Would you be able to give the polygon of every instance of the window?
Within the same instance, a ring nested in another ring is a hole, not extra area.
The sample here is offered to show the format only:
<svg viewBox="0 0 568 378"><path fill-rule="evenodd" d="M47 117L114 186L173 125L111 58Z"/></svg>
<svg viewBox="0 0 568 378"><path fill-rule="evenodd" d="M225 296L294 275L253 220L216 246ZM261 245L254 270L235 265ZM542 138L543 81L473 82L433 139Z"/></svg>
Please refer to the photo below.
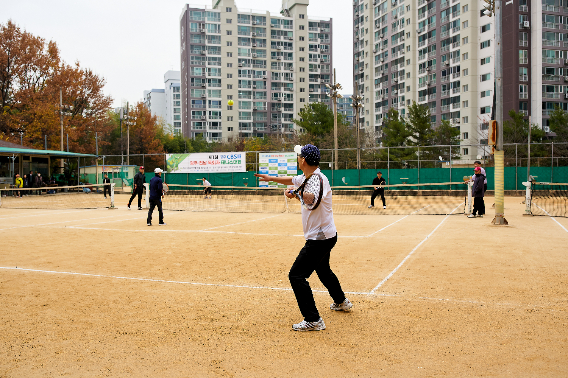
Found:
<svg viewBox="0 0 568 378"><path fill-rule="evenodd" d="M226 7L226 12L228 13L232 12L232 8L230 7Z"/></svg>
<svg viewBox="0 0 568 378"><path fill-rule="evenodd" d="M228 95L227 98L227 100L229 100L233 99L233 96L232 95Z"/></svg>
<svg viewBox="0 0 568 378"><path fill-rule="evenodd" d="M233 106L227 106L227 110L233 110Z"/></svg>
<svg viewBox="0 0 568 378"><path fill-rule="evenodd" d="M305 98L300 98L300 102L303 102L301 103L305 102Z"/></svg>
<svg viewBox="0 0 568 378"><path fill-rule="evenodd" d="M464 61L468 59L468 53L464 53L463 55L462 53L462 60L464 60Z"/></svg>
<svg viewBox="0 0 568 378"><path fill-rule="evenodd" d="M227 78L230 78L228 79L232 78L232 74L227 74Z"/></svg>
<svg viewBox="0 0 568 378"><path fill-rule="evenodd" d="M464 140L468 139L468 132L464 132L462 135L462 137Z"/></svg>
<svg viewBox="0 0 568 378"><path fill-rule="evenodd" d="M463 85L462 90L464 92L468 92L468 85Z"/></svg>
<svg viewBox="0 0 568 378"><path fill-rule="evenodd" d="M227 121L233 121L233 116L227 116ZM229 131L231 131L230 129Z"/></svg>
<svg viewBox="0 0 568 378"><path fill-rule="evenodd" d="M464 21L462 24L462 29L464 29L468 27L468 21Z"/></svg>
<svg viewBox="0 0 568 378"><path fill-rule="evenodd" d="M490 47L490 40L486 40L488 41L481 42L480 45L480 49L484 49L485 48Z"/></svg>
<svg viewBox="0 0 568 378"><path fill-rule="evenodd" d="M491 26L490 24L486 24L486 25L481 26L481 33L483 33L490 30L490 26Z"/></svg>
<svg viewBox="0 0 568 378"><path fill-rule="evenodd" d="M226 23L229 24L233 23L232 22L232 19L226 19Z"/></svg>
<svg viewBox="0 0 568 378"><path fill-rule="evenodd" d="M305 82L305 78L300 78L300 82Z"/></svg>
<svg viewBox="0 0 568 378"><path fill-rule="evenodd" d="M462 8L462 13L468 12L468 5L464 5Z"/></svg>
<svg viewBox="0 0 568 378"><path fill-rule="evenodd" d="M464 44L464 45L468 43L468 37L464 37L462 40L462 44Z"/></svg>
<svg viewBox="0 0 568 378"><path fill-rule="evenodd" d="M467 100L462 102L464 103L462 104L464 108L467 108L468 106L468 101Z"/></svg>
<svg viewBox="0 0 568 378"><path fill-rule="evenodd" d="M227 63L227 67L230 68L232 68L232 63Z"/></svg>
<svg viewBox="0 0 568 378"><path fill-rule="evenodd" d="M463 148L462 151L463 151L463 155L468 155L469 153L468 148Z"/></svg>
<svg viewBox="0 0 568 378"><path fill-rule="evenodd" d="M491 80L491 73L486 73L488 74L484 74L480 75L480 81L482 82L486 81Z"/></svg>
<svg viewBox="0 0 568 378"><path fill-rule="evenodd" d="M406 78L409 79L410 79L410 73L406 73Z"/></svg>
<svg viewBox="0 0 568 378"><path fill-rule="evenodd" d="M464 123L468 123L468 118L469 117L466 116L462 117L463 124Z"/></svg>
<svg viewBox="0 0 568 378"><path fill-rule="evenodd" d="M304 62L305 60L305 58L303 57L301 57L299 58L300 62Z"/></svg>
<svg viewBox="0 0 568 378"><path fill-rule="evenodd" d="M484 106L486 107L481 107L480 110L480 114L490 114L491 112L491 107L489 106Z"/></svg>
<svg viewBox="0 0 568 378"><path fill-rule="evenodd" d="M305 88L300 88L300 92L305 92Z"/></svg>
<svg viewBox="0 0 568 378"><path fill-rule="evenodd" d="M232 42L231 41L227 41L226 45L230 47L231 45L232 47Z"/></svg>
<svg viewBox="0 0 568 378"><path fill-rule="evenodd" d="M491 95L491 91L489 90L485 90L487 91L481 91L480 94L481 94L481 98L488 97Z"/></svg>
<svg viewBox="0 0 568 378"><path fill-rule="evenodd" d="M462 72L462 76L468 76L468 69L463 69Z"/></svg>
<svg viewBox="0 0 568 378"><path fill-rule="evenodd" d="M490 57L486 57L488 58L482 58L481 61L481 65L484 65L490 63L490 59L491 61Z"/></svg>
<svg viewBox="0 0 568 378"><path fill-rule="evenodd" d="M304 25L299 25L299 30L304 30Z"/></svg>
<svg viewBox="0 0 568 378"><path fill-rule="evenodd" d="M227 30L226 33L228 35L232 35L232 31L231 30Z"/></svg>
<svg viewBox="0 0 568 378"><path fill-rule="evenodd" d="M305 48L304 47L300 47L299 50L300 52L304 52L305 50Z"/></svg>
<svg viewBox="0 0 568 378"><path fill-rule="evenodd" d="M227 52L227 57L232 57L232 53L231 52Z"/></svg>
<svg viewBox="0 0 568 378"><path fill-rule="evenodd" d="M519 50L519 64L528 64L528 50Z"/></svg>
<svg viewBox="0 0 568 378"><path fill-rule="evenodd" d="M299 18L302 19L306 18L305 17L304 14L299 14Z"/></svg>
<svg viewBox="0 0 568 378"><path fill-rule="evenodd" d="M303 41L306 39L302 36L300 36L299 39L299 41Z"/></svg>
<svg viewBox="0 0 568 378"><path fill-rule="evenodd" d="M230 84L228 84L227 87L227 89L232 89L233 86Z"/></svg>
<svg viewBox="0 0 568 378"><path fill-rule="evenodd" d="M300 67L300 72L305 72L305 68L304 67Z"/></svg>

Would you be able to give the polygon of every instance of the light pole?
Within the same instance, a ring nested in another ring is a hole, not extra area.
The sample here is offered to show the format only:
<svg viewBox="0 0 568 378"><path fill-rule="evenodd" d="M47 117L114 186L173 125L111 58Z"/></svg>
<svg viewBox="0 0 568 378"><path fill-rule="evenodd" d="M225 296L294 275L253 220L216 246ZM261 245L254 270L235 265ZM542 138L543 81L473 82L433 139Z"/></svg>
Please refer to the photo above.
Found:
<svg viewBox="0 0 568 378"><path fill-rule="evenodd" d="M127 126L127 165L131 165L129 163L129 128L131 125L135 125L136 117L128 115L129 108L128 107L128 102L127 105L126 111L123 117L121 117L121 121L124 120L124 122Z"/></svg>
<svg viewBox="0 0 568 378"><path fill-rule="evenodd" d="M337 132L338 134L337 127L337 98L342 98L342 95L337 92L343 87L338 83L336 81L336 73L334 68L334 76L333 74L334 85L325 84L329 91L328 95L332 98L333 103L334 123L334 138L335 160L335 170L339 170L338 161L338 137Z"/></svg>
<svg viewBox="0 0 568 378"><path fill-rule="evenodd" d="M360 170L361 168L360 144L360 136L359 115L360 109L364 108L363 100L363 96L359 94L358 89L358 84L356 81L355 86L355 90L354 95L351 96L353 102L351 105L355 113L355 118L357 137L357 169Z"/></svg>
<svg viewBox="0 0 568 378"><path fill-rule="evenodd" d="M23 148L23 136L24 132L20 131L19 133L21 138L21 145Z"/></svg>
<svg viewBox="0 0 568 378"><path fill-rule="evenodd" d="M73 106L65 106L63 105L62 96L62 89L60 86L60 123L61 127L60 136L60 151L65 151L64 146L64 128L63 117L64 115L68 116L72 116ZM62 158L60 161L60 173L63 174L64 172L64 161ZM68 146L68 135L67 137L67 148Z"/></svg>

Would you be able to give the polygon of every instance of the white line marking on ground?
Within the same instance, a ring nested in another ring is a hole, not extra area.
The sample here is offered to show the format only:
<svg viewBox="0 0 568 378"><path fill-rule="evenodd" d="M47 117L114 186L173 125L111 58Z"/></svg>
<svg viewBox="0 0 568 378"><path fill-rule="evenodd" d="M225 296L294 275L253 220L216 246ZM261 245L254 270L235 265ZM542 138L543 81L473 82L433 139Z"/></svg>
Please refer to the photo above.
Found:
<svg viewBox="0 0 568 378"><path fill-rule="evenodd" d="M84 211L94 211L98 209L85 209L83 210L69 211L61 212L57 212L57 210L49 210L51 211L41 213L28 215L18 216L18 215L1 218L0 219L1 220L7 219L11 220L16 219L30 217L34 217L46 215L52 215L56 214L57 215L61 214L74 213L78 213ZM12 209L17 211L24 210L28 210L26 209Z"/></svg>
<svg viewBox="0 0 568 378"><path fill-rule="evenodd" d="M112 216L108 217L101 217L84 219L76 220L71 220L56 222L40 224L35 224L19 226L12 227L0 229L0 231L2 231L20 228L36 227L41 226L51 225L64 223L75 222L80 222L85 220L104 219L113 218L116 216Z"/></svg>
<svg viewBox="0 0 568 378"><path fill-rule="evenodd" d="M416 246L414 248L402 261L397 267L378 284L375 288L370 291L370 294L372 294L392 277L398 270L411 256L420 246L428 240L445 221L462 203L460 203L457 207L440 222L432 232L428 235Z"/></svg>
<svg viewBox="0 0 568 378"><path fill-rule="evenodd" d="M568 232L568 229L567 229L552 216L545 210L540 207L541 206L536 205L536 207L537 207L546 213L550 218L551 219L555 222L563 229L567 232Z"/></svg>
<svg viewBox="0 0 568 378"><path fill-rule="evenodd" d="M417 210L410 214L405 216L390 224L364 237L370 237L374 235L395 224L400 221L417 212L422 210L431 205L428 205L424 207L418 210Z"/></svg>
<svg viewBox="0 0 568 378"><path fill-rule="evenodd" d="M142 278L119 276L114 276L98 274L81 273L75 272L57 271L11 267L0 267L0 269L7 270L13 270L29 272L66 275L101 278L125 280L150 282L167 283L201 286L223 287L232 288L259 289L277 291L292 291L292 288L285 288L261 286L245 285L217 284L186 281L165 280L161 279ZM361 295L369 295L369 293L363 292L346 292L346 294ZM322 290L312 290L313 292L320 293L328 293L328 291Z"/></svg>

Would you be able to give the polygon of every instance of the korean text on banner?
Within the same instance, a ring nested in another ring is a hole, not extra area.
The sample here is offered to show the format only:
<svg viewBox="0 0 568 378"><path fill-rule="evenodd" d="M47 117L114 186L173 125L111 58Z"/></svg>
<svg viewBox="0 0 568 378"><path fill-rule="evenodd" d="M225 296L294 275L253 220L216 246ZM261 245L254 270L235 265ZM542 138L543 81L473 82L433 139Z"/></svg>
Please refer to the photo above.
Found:
<svg viewBox="0 0 568 378"><path fill-rule="evenodd" d="M259 153L259 173L277 177L289 176L293 176L297 175L297 154L293 152L291 153ZM286 188L286 185L282 185L272 181L268 182L264 181L259 181L259 187Z"/></svg>
<svg viewBox="0 0 568 378"><path fill-rule="evenodd" d="M246 172L246 154L243 152L222 152L220 153L205 153L183 154L167 154L167 173L205 173L228 172Z"/></svg>

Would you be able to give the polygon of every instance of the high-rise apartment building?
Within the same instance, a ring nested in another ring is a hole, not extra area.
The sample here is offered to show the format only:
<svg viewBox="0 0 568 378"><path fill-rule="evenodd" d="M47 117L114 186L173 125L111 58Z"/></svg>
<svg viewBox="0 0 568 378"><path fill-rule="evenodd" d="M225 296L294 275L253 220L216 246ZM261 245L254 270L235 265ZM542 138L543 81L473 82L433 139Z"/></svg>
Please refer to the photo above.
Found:
<svg viewBox="0 0 568 378"><path fill-rule="evenodd" d="M181 101L180 78L180 71L167 71L164 75L164 81L165 89L153 89L149 91L144 91L144 102L147 108L150 109L151 113L156 116L167 125L169 131L175 134L181 133Z"/></svg>
<svg viewBox="0 0 568 378"><path fill-rule="evenodd" d="M325 93L325 83L331 82L332 68L332 20L312 19L307 15L309 0L283 0L281 14L238 9L234 0L214 0L211 8L196 8L186 4L180 19L181 45L181 81L182 129L185 137L201 135L210 141L226 141L233 138L259 136L272 133L291 134L294 130L292 119L306 103L318 101L330 102Z"/></svg>
<svg viewBox="0 0 568 378"><path fill-rule="evenodd" d="M352 106L353 102L352 94L343 94L343 97L337 99L337 114L341 114L345 117L346 121L353 125L355 121L354 118L354 111Z"/></svg>
<svg viewBox="0 0 568 378"><path fill-rule="evenodd" d="M568 111L568 93L566 84L568 80L568 36L565 31L568 27L568 2L560 0L551 0L531 2L520 0L518 2L503 4L503 33L504 55L503 64L504 118L511 109L531 117L531 123L541 126L545 131L549 132L549 117L556 106Z"/></svg>
<svg viewBox="0 0 568 378"><path fill-rule="evenodd" d="M354 37L354 80L357 81L365 102L360 118L368 133L374 133L379 142L383 121L390 106L396 108L402 116L406 116L407 110L413 101L430 108L432 126L438 126L442 120L447 120L460 130L462 160L467 161L475 160L480 155L488 155L488 149L469 146L487 143L487 130L492 112L494 88L494 18L483 14L485 3L481 0L465 1L461 0L353 0Z"/></svg>
<svg viewBox="0 0 568 378"><path fill-rule="evenodd" d="M143 100L145 105L150 111L152 115L164 120L166 119L166 109L165 104L166 100L165 95L165 89L151 89L143 92Z"/></svg>

